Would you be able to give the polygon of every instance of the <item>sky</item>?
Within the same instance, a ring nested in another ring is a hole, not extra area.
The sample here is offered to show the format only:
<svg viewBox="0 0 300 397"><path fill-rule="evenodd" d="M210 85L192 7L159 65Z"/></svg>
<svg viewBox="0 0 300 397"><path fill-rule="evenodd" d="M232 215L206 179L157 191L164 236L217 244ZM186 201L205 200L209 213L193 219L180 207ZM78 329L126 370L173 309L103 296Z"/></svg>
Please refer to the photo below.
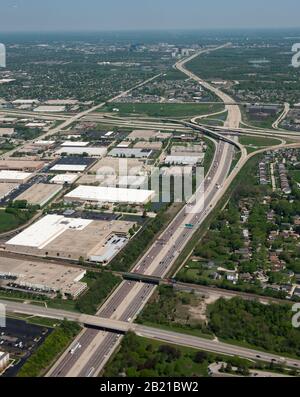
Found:
<svg viewBox="0 0 300 397"><path fill-rule="evenodd" d="M28 31L82 31L123 30L201 29L282 28L300 27L299 19L300 11L300 0L181 0L0 0L0 31L5 32Z"/></svg>

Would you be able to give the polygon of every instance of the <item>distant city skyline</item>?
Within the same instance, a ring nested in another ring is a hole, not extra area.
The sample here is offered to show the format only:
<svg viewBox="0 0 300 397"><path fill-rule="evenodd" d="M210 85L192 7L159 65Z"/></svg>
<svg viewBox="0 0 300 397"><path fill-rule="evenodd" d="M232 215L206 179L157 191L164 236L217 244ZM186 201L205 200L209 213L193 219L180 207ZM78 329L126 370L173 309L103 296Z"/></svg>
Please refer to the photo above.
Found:
<svg viewBox="0 0 300 397"><path fill-rule="evenodd" d="M1 0L0 11L0 32L39 31L43 32L60 31L97 31L128 30L215 29L270 28L293 28L299 26L300 4L299 0L272 0L271 4L260 0L245 1L237 0L211 0L207 2L203 0L187 0L183 1L175 0L53 0L49 1L31 0Z"/></svg>

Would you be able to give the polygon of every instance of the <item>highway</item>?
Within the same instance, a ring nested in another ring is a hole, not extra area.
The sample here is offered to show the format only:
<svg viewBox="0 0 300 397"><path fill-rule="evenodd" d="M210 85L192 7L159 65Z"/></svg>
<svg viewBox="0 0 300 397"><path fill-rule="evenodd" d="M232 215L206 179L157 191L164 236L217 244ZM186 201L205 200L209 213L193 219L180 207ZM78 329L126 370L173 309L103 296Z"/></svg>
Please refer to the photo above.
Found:
<svg viewBox="0 0 300 397"><path fill-rule="evenodd" d="M162 75L160 74L155 76L148 79L121 93L107 101L94 106L82 112L76 114L72 116L62 123L58 125L58 126L48 130L47 132L37 138L40 140L44 139L56 134L69 127L75 122L92 113L100 109L105 106L107 102L113 102L125 96L132 91L156 79ZM8 152L6 152L0 157L0 161L6 159L12 156L16 152L23 148L27 145L35 142L38 139L36 138L27 142L22 146L14 149Z"/></svg>
<svg viewBox="0 0 300 397"><path fill-rule="evenodd" d="M234 152L233 140L228 139L228 142L218 141L212 165L205 179L194 196L196 200L196 208L190 209L195 206L193 200L189 201L173 220L145 254L132 271L137 273L162 277L168 273L186 245L202 222L214 208L224 193L223 187L230 169ZM110 355L117 347L121 339L106 331L93 337L91 330L87 330L79 337L78 342L82 347L75 357L65 353L47 376L56 377L75 377L96 376L102 370ZM98 312L99 316L121 321L132 323L148 301L156 287L148 284L124 281ZM234 127L239 126L241 117L238 105L231 105L229 110L226 125ZM184 67L185 62L180 62L181 71L198 81L198 77L189 73ZM229 97L217 92L223 101L232 101ZM188 224L194 224L193 228L189 229L184 226ZM203 200L197 198L200 192ZM86 339L94 341L86 344ZM210 86L210 90L216 90Z"/></svg>
<svg viewBox="0 0 300 397"><path fill-rule="evenodd" d="M109 358L109 354L117 343L121 340L122 334L127 328L134 332L139 336L164 342L227 355L240 357L258 361L273 362L284 364L290 367L300 368L300 360L281 357L277 355L267 353L257 350L245 348L218 341L161 329L135 324L129 324L126 322L119 322L120 333L109 333L95 329L91 329L83 330L80 335L79 342L81 346L87 346L87 353L91 353L96 349L99 354L95 358L93 367L81 369L80 376L85 377L93 376L97 373L96 369L105 361ZM75 313L52 309L48 309L38 306L4 301L0 301L0 303L5 304L9 313L20 313L42 317L52 318L60 320L65 319L82 323L82 320L86 317L90 319L88 325L96 325L99 318L96 316L87 316ZM82 351L82 347L72 354L69 347L65 355L68 359L68 365L75 367L80 372L81 365L78 359ZM60 371L64 371L64 367L60 366L57 370L57 376L61 375ZM78 342L72 342L72 346L76 346Z"/></svg>

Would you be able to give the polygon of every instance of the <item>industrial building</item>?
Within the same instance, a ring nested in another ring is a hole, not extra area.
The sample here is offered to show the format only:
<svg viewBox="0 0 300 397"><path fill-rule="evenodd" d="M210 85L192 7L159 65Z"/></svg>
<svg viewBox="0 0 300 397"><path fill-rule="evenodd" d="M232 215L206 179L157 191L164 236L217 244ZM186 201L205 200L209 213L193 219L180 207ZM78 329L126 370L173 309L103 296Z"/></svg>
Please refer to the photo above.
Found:
<svg viewBox="0 0 300 397"><path fill-rule="evenodd" d="M198 156L167 156L165 160L165 164L170 165L181 165L194 166L199 163L202 162L203 158L204 157L200 155Z"/></svg>
<svg viewBox="0 0 300 397"><path fill-rule="evenodd" d="M148 190L127 189L117 188L102 187L90 186L79 186L74 190L66 195L64 198L66 202L89 203L101 205L107 203L117 203L128 204L143 205L151 201L151 199L155 196L155 192Z"/></svg>
<svg viewBox="0 0 300 397"><path fill-rule="evenodd" d="M95 160L95 159L90 158L82 157L73 156L75 157L64 157L55 162L51 169L49 170L52 172L66 173L67 172L74 172L79 173L84 171L89 167L94 164Z"/></svg>
<svg viewBox="0 0 300 397"><path fill-rule="evenodd" d="M3 170L1 171L0 172L0 184L1 182L10 183L17 183L22 184L28 182L28 181L33 175L32 173L16 171L10 171L12 170L7 171Z"/></svg>
<svg viewBox="0 0 300 397"><path fill-rule="evenodd" d="M65 112L66 108L66 106L62 105L64 106L40 106L34 109L35 112Z"/></svg>
<svg viewBox="0 0 300 397"><path fill-rule="evenodd" d="M126 158L143 158L147 159L151 156L152 152L151 150L142 149L130 148L114 148L109 152L109 156L113 157Z"/></svg>
<svg viewBox="0 0 300 397"><path fill-rule="evenodd" d="M78 178L79 177L75 174L59 174L50 180L50 183L61 185L67 184L71 185L71 184L75 183Z"/></svg>
<svg viewBox="0 0 300 397"><path fill-rule="evenodd" d="M56 155L61 155L65 154L70 155L80 155L87 154L88 156L95 157L104 157L107 153L107 149L103 147L63 147L56 151Z"/></svg>
<svg viewBox="0 0 300 397"><path fill-rule="evenodd" d="M11 159L9 160L0 160L0 170L25 171L23 172L36 172L43 168L45 164L45 163L41 161L21 160L17 159L13 160Z"/></svg>
<svg viewBox="0 0 300 397"><path fill-rule="evenodd" d="M44 206L60 192L64 189L61 185L47 184L39 183L41 184L34 184L28 189L17 197L16 200L20 201L23 200L27 202L32 205L38 205L42 208Z"/></svg>
<svg viewBox="0 0 300 397"><path fill-rule="evenodd" d="M103 256L111 258L119 251L114 249L117 245L115 238L120 238L124 239L124 245L129 239L130 231L135 225L135 223L115 220L111 221L107 221L76 218L68 218L61 215L47 215L4 244L7 251L43 257L57 257L77 261L81 258L92 261ZM95 261L100 262L100 260Z"/></svg>
<svg viewBox="0 0 300 397"><path fill-rule="evenodd" d="M29 290L33 290L35 292L39 292L52 295L58 293L75 299L86 290L87 284L81 281L84 277L86 273L86 270L80 268L68 267L45 262L39 262L6 258L0 258L0 279L1 287L6 289L13 288Z"/></svg>
<svg viewBox="0 0 300 397"><path fill-rule="evenodd" d="M89 142L79 141L66 141L61 144L61 147L85 147L89 145Z"/></svg>
<svg viewBox="0 0 300 397"><path fill-rule="evenodd" d="M97 162L90 170L89 172L94 174L101 175L121 175L119 174L128 175L142 175L146 174L149 169L145 164L143 160L128 158L130 159L119 159L115 158L105 157Z"/></svg>

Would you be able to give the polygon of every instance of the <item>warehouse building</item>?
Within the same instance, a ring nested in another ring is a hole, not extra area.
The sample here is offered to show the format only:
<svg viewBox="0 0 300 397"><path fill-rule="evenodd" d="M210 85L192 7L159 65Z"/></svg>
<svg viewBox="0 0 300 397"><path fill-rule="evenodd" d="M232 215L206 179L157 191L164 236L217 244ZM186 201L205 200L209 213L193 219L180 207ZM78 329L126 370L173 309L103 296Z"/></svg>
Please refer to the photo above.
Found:
<svg viewBox="0 0 300 397"><path fill-rule="evenodd" d="M104 157L107 153L107 149L103 147L63 147L56 151L56 155L61 155L65 154L70 155L77 155L79 156L85 154L92 157Z"/></svg>
<svg viewBox="0 0 300 397"><path fill-rule="evenodd" d="M3 170L1 171L0 172L0 184L1 182L10 183L17 183L22 184L28 182L33 175L32 173L16 171L10 171L12 170L6 171L7 170Z"/></svg>
<svg viewBox="0 0 300 397"><path fill-rule="evenodd" d="M61 185L67 184L71 185L71 184L75 183L78 178L79 177L75 174L59 174L50 180L50 183Z"/></svg>
<svg viewBox="0 0 300 397"><path fill-rule="evenodd" d="M145 149L127 148L123 148L125 149L119 148L114 148L109 152L109 156L113 157L126 158L143 158L147 159L151 156L152 152L153 151Z"/></svg>
<svg viewBox="0 0 300 397"><path fill-rule="evenodd" d="M65 142L61 144L61 147L87 147L89 144L89 142L79 141L65 141Z"/></svg>
<svg viewBox="0 0 300 397"><path fill-rule="evenodd" d="M6 289L13 288L24 290L32 290L35 292L39 292L52 295L54 297L57 292L68 297L75 299L85 291L87 287L87 284L81 281L84 277L86 273L86 270L80 268L68 267L45 262L37 262L7 258L0 258L0 279L2 279L1 287Z"/></svg>
<svg viewBox="0 0 300 397"><path fill-rule="evenodd" d="M79 157L76 156L72 157L64 157L55 162L50 170L52 172L66 173L67 172L74 172L79 173L84 171L95 163L95 159L84 157Z"/></svg>
<svg viewBox="0 0 300 397"><path fill-rule="evenodd" d="M64 198L66 202L85 203L100 205L107 203L117 203L128 204L143 205L148 203L155 195L155 191L145 190L132 189L112 188L107 187L85 186L79 186L74 190L66 195Z"/></svg>
<svg viewBox="0 0 300 397"><path fill-rule="evenodd" d="M168 165L179 165L194 166L202 162L203 160L203 156L199 155L200 156L167 156L165 160L165 164Z"/></svg>
<svg viewBox="0 0 300 397"><path fill-rule="evenodd" d="M41 184L34 184L28 189L17 197L16 200L21 201L23 200L28 202L31 205L38 205L41 207L45 206L48 202L52 200L57 194L63 190L63 188L61 185L47 184L39 183Z"/></svg>
<svg viewBox="0 0 300 397"><path fill-rule="evenodd" d="M92 261L100 257L109 255L113 251L115 255L118 251L113 250L116 245L115 238L120 238L124 239L123 243L126 244L129 238L131 229L135 227L135 223L115 220L111 221L94 220L78 218L68 218L61 215L47 215L4 244L7 251L43 257L57 257L77 261L81 258Z"/></svg>
<svg viewBox="0 0 300 397"><path fill-rule="evenodd" d="M44 162L40 161L20 160L14 160L10 159L12 160L0 160L0 170L22 171L27 172L36 172L43 168L45 164Z"/></svg>

